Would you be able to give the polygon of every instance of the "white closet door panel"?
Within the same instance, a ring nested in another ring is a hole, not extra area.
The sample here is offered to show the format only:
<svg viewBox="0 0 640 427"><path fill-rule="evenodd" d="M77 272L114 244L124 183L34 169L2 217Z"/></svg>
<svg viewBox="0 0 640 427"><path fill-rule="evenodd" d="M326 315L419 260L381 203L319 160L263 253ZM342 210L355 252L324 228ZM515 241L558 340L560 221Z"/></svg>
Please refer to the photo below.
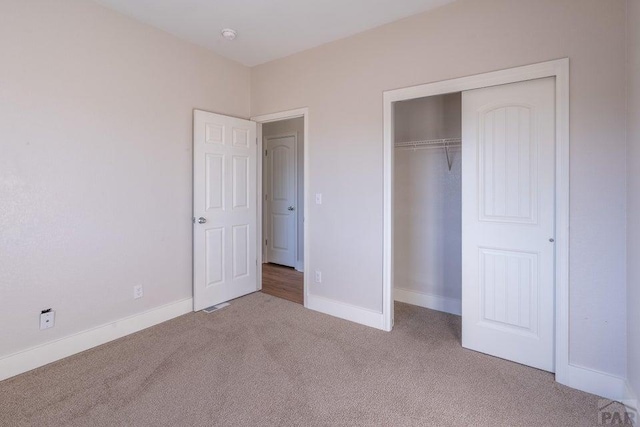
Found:
<svg viewBox="0 0 640 427"><path fill-rule="evenodd" d="M462 343L464 347L554 372L554 284L555 114L555 79L549 78L463 92L462 183L462 206L463 322Z"/></svg>

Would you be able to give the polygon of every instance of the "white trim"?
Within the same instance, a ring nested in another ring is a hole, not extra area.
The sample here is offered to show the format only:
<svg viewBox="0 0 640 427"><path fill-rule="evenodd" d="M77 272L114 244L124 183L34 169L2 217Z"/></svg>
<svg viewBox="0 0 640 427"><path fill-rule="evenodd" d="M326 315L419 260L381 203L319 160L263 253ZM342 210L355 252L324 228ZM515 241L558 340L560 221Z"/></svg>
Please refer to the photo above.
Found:
<svg viewBox="0 0 640 427"><path fill-rule="evenodd" d="M258 139L259 149L262 150L262 124L270 122L295 118L304 117L304 136L303 143L304 159L303 163L304 189L304 194L303 201L304 211L303 226L304 270L309 270L310 256L309 222L311 217L310 212L310 167L309 169L310 157L309 120L309 111L308 107L255 116L250 119L258 123ZM308 308L309 286L309 279L307 274L303 275L304 301L304 306ZM258 187L260 195L259 212L259 218L262 218L262 171L258 175ZM262 230L259 230L259 237L261 242L263 241L262 234ZM259 278L260 282L259 287L261 290L262 284L262 279L260 274Z"/></svg>
<svg viewBox="0 0 640 427"><path fill-rule="evenodd" d="M556 355L555 366L556 381L575 388L567 378L565 371L570 368L569 347L569 275L569 258L570 246L569 239L570 215L570 134L569 111L570 107L569 96L569 58L555 62L556 94L556 216L555 220L556 230L556 257L555 268L556 306L555 331L556 335L555 346Z"/></svg>
<svg viewBox="0 0 640 427"><path fill-rule="evenodd" d="M456 299L405 289L394 287L394 300L397 301L443 312L460 316L461 314L461 299Z"/></svg>
<svg viewBox="0 0 640 427"><path fill-rule="evenodd" d="M267 156L264 155L264 150L268 150L267 146L269 140L278 139L289 137L294 137L293 163L294 179L294 205L296 209L295 214L294 241L294 251L295 253L293 265L289 267L297 268L298 258L298 237L299 211L298 188L298 131L293 131L284 133L271 135L263 135L263 150L261 154L261 160L263 164L263 181L261 185L265 186L264 178L269 182L269 168L264 168L264 162ZM269 238L267 230L262 233L263 260L270 263L268 256L268 246L264 244L265 238ZM269 200L263 200L262 195L259 200L261 200L265 209L269 212ZM267 219L259 218L260 221L263 221L268 230L270 230L269 216L267 213ZM263 194L267 189L263 188Z"/></svg>
<svg viewBox="0 0 640 427"><path fill-rule="evenodd" d="M296 260L296 264L295 269L300 272L304 272L304 262L305 261L297 259L299 260Z"/></svg>
<svg viewBox="0 0 640 427"><path fill-rule="evenodd" d="M400 101L469 90L541 78L552 77L556 78L556 235L556 292L555 357L556 381L574 388L591 387L592 383L581 380L587 376L575 374L577 367L570 364L569 357L569 140L569 58L454 79L394 90L385 91L383 95L383 121L384 136L383 151L383 195L383 300L384 330L391 330L393 321L393 166L394 159L393 144L393 103ZM602 383L601 391L608 391L609 387ZM589 388L589 392L597 392L597 388Z"/></svg>
<svg viewBox="0 0 640 427"><path fill-rule="evenodd" d="M12 354L0 359L0 381L56 361L106 343L191 312L193 308L193 298L188 298L152 309L142 313L131 316L90 329Z"/></svg>
<svg viewBox="0 0 640 427"><path fill-rule="evenodd" d="M393 304L394 298L393 280L394 270L393 252L394 214L394 194L393 190L394 164L394 124L395 120L394 115L393 101L391 97L391 93L384 92L383 95L383 303L382 307L383 317L383 330L387 331L391 331L393 327L394 317L394 308Z"/></svg>
<svg viewBox="0 0 640 427"><path fill-rule="evenodd" d="M579 390L617 401L625 400L627 396L626 379L599 371L576 365L571 364L566 369L566 373L568 381L565 385Z"/></svg>
<svg viewBox="0 0 640 427"><path fill-rule="evenodd" d="M263 159L264 161L263 151L262 123L257 122L256 127L256 138L257 150L259 154L259 159L256 170L257 178L257 201L256 205L257 213L257 237L257 246L260 250L255 256L260 256L261 262L257 262L257 277L256 275L257 284L256 289L258 291L262 290L263 275L262 274L262 264L267 263L266 250L264 243L263 230L263 187Z"/></svg>
<svg viewBox="0 0 640 427"><path fill-rule="evenodd" d="M382 329L384 319L382 313L334 300L311 294L308 294L305 300L305 306L310 309L316 311L346 320L358 323L367 326L379 329Z"/></svg>
<svg viewBox="0 0 640 427"><path fill-rule="evenodd" d="M263 124L266 123L290 119L301 117L307 117L309 111L308 107L304 107L295 109L255 116L251 116L250 120ZM306 134L306 128L305 131Z"/></svg>

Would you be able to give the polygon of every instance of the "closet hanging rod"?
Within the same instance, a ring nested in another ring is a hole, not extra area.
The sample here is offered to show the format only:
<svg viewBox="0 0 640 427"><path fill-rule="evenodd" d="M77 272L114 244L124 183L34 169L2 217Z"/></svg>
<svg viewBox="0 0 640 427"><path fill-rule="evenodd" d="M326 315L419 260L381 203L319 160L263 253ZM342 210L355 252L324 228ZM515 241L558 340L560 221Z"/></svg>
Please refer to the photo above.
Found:
<svg viewBox="0 0 640 427"><path fill-rule="evenodd" d="M451 171L453 160L449 151L450 148L459 147L461 146L461 138L448 138L444 139L426 140L400 142L396 142L394 147L402 149L412 149L412 150L428 148L444 148L449 171Z"/></svg>
<svg viewBox="0 0 640 427"><path fill-rule="evenodd" d="M395 145L396 148L420 148L422 147L427 148L442 148L446 146L449 147L456 147L461 145L461 138L446 138L442 139L422 140L396 142Z"/></svg>

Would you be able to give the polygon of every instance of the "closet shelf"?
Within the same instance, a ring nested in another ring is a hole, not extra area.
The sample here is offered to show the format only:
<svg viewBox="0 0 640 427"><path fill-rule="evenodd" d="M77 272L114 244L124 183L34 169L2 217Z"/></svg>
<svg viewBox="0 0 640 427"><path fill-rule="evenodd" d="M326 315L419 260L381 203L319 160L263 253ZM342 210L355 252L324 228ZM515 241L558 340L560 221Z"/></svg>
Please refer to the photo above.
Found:
<svg viewBox="0 0 640 427"><path fill-rule="evenodd" d="M395 148L406 149L410 149L414 150L418 149L435 148L444 148L449 171L451 171L452 165L452 159L449 150L450 148L459 147L461 146L461 138L445 138L447 139L424 140L400 142L395 143Z"/></svg>
<svg viewBox="0 0 640 427"><path fill-rule="evenodd" d="M396 148L416 149L423 148L441 148L450 147L448 148L459 147L461 144L461 138L446 138L444 139L423 140L396 142L395 145Z"/></svg>

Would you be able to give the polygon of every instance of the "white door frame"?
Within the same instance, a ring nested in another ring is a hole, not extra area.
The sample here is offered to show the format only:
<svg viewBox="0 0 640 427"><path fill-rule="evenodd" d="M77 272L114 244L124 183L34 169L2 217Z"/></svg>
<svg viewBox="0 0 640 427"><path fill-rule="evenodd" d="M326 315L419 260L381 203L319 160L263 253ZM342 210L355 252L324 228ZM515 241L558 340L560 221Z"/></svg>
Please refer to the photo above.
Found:
<svg viewBox="0 0 640 427"><path fill-rule="evenodd" d="M309 148L310 144L309 139L309 111L308 107L267 114L251 117L251 120L257 122L257 139L259 152L263 152L264 148L263 145L262 124L271 122L303 117L304 121L303 146L303 174L304 180L303 191L304 195L303 200L303 208L304 212L303 221L303 271L305 272L303 276L303 284L304 306L308 307L308 300L309 266L310 257L308 232L310 215L310 199L309 195L310 181L309 166L310 152ZM263 247L262 243L264 240L262 230L263 206L262 202L263 198L263 161L258 162L258 219L258 244ZM262 269L258 268L258 288L262 290Z"/></svg>
<svg viewBox="0 0 640 427"><path fill-rule="evenodd" d="M555 267L555 357L556 381L576 388L585 389L587 385L579 384L578 374L571 371L580 368L570 364L569 356L569 110L569 58L557 60L471 76L383 92L384 122L384 142L383 146L384 168L383 187L384 191L383 260L383 325L385 330L390 331L393 325L393 207L394 155L393 141L394 129L393 102L463 91L548 77L555 77L556 87L555 101L556 127L556 139L555 224L556 228Z"/></svg>
<svg viewBox="0 0 640 427"><path fill-rule="evenodd" d="M294 229L294 249L296 254L295 259L294 268L298 269L298 215L299 211L298 206L298 161L297 156L298 132L293 131L280 134L262 136L263 146L266 150L267 141L271 139L279 139L289 137L293 137L295 142L294 141L293 161L294 165L293 169L294 177L294 204L296 208L296 221ZM265 237L263 234L262 245L262 258L263 262L269 262L268 257L268 251L264 242ZM269 216L267 213L267 221L263 218L259 218L263 223L264 226L269 226ZM268 172L263 170L263 179L265 178L270 179ZM269 200L263 200L263 206L267 205L267 211L269 208ZM264 164L265 156L261 153L261 160Z"/></svg>

